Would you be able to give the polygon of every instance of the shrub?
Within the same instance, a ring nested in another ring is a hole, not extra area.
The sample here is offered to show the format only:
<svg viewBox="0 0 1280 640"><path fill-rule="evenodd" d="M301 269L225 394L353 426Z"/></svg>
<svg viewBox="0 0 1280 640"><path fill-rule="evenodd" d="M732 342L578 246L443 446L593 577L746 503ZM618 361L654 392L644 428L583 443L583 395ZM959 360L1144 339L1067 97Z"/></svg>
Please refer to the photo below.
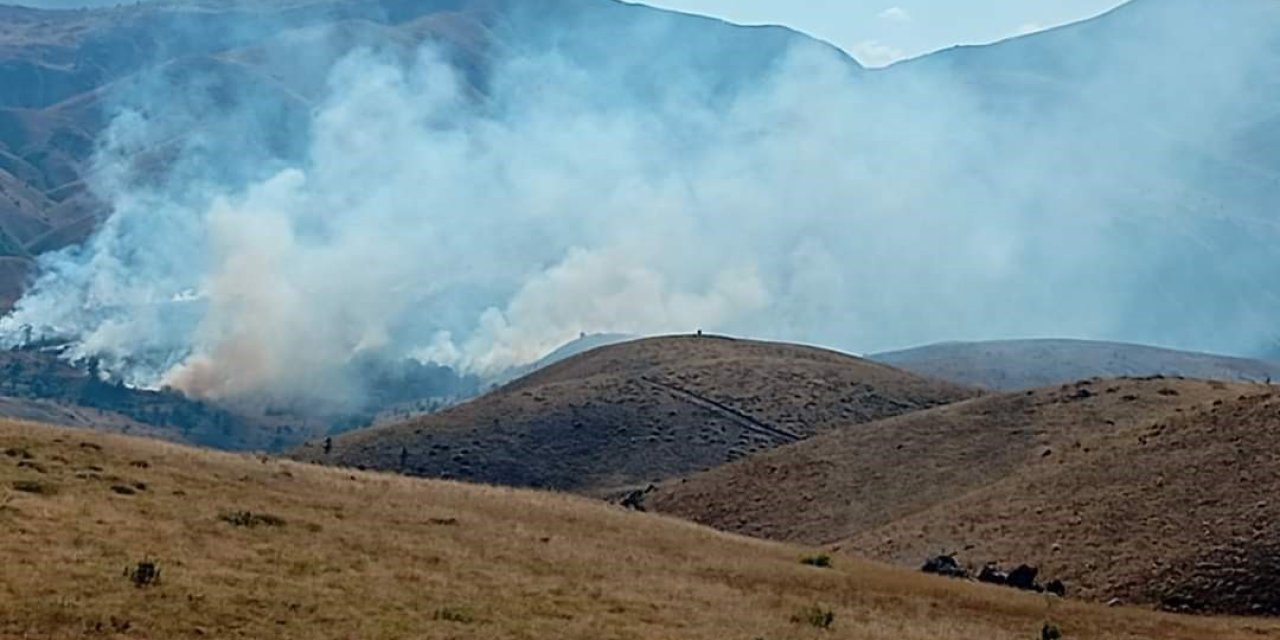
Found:
<svg viewBox="0 0 1280 640"><path fill-rule="evenodd" d="M834 622L835 616L833 611L816 605L804 609L792 616L791 621L797 624L805 624L822 629L830 629Z"/></svg>
<svg viewBox="0 0 1280 640"><path fill-rule="evenodd" d="M143 561L125 569L125 575L139 588L158 585L160 581L160 570L157 563L150 561Z"/></svg>
<svg viewBox="0 0 1280 640"><path fill-rule="evenodd" d="M48 471L46 467L38 463L31 460L24 459L17 464L18 468L25 468L30 469L40 474L44 474Z"/></svg>
<svg viewBox="0 0 1280 640"><path fill-rule="evenodd" d="M475 618L471 612L465 609L447 607L438 609L434 612L433 619L439 621L443 621L467 624L474 622Z"/></svg>
<svg viewBox="0 0 1280 640"><path fill-rule="evenodd" d="M14 490L22 492L40 495L55 495L57 492L57 486L43 482L31 480L19 480L13 482L11 486Z"/></svg>
<svg viewBox="0 0 1280 640"><path fill-rule="evenodd" d="M1045 623L1042 628L1040 636L1040 640L1062 640L1064 636L1059 627L1056 625L1049 623Z"/></svg>
<svg viewBox="0 0 1280 640"><path fill-rule="evenodd" d="M254 528L260 526L281 527L286 524L284 519L271 514L255 513L248 511L241 510L237 511L230 511L219 514L218 519L222 521L238 527Z"/></svg>
<svg viewBox="0 0 1280 640"><path fill-rule="evenodd" d="M824 568L829 568L833 566L832 559L828 554L819 554L815 556L803 557L800 562L805 565Z"/></svg>

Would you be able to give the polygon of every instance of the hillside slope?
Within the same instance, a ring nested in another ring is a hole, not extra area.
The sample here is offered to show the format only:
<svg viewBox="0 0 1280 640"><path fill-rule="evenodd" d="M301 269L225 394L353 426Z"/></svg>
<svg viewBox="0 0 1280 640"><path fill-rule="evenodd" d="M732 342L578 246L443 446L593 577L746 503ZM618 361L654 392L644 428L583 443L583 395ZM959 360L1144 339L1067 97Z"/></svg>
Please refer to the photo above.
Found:
<svg viewBox="0 0 1280 640"><path fill-rule="evenodd" d="M614 491L716 466L758 451L807 438L839 426L862 423L972 397L976 392L948 383L933 381L846 355L814 348L711 337L684 336L640 340L601 348L561 361L475 400L432 415L343 435L332 440L332 451L326 454L320 441L294 451L302 460L402 471L409 474L598 493Z"/></svg>
<svg viewBox="0 0 1280 640"><path fill-rule="evenodd" d="M1077 592L1088 597L1156 604L1170 609L1251 615L1280 615L1280 454L1274 445L1280 435L1280 394L1267 388L1147 423L1129 424L1090 440L1081 448L1069 447L1038 464L1026 466L993 485L852 537L845 544L878 558L908 562L935 548L964 549L964 556L980 563L992 559L1015 559L1033 563L1074 585Z"/></svg>
<svg viewBox="0 0 1280 640"><path fill-rule="evenodd" d="M1066 601L1047 606L1042 597L930 577L839 556L830 570L801 565L805 549L730 536L684 523L573 497L380 475L197 450L155 442L0 421L0 458L0 613L0 637L80 638L90 636L144 638L241 637L319 640L343 638L843 638L866 640L933 640L946 637L1021 640L1037 636L1047 613L1074 640L1249 640L1280 634L1276 622L1180 617ZM802 620L814 605L835 614L830 630L820 631ZM140 562L152 562L160 571L158 584L134 585Z"/></svg>
<svg viewBox="0 0 1280 640"><path fill-rule="evenodd" d="M834 432L665 485L647 499L644 506L731 531L775 539L835 544L885 560L911 566L944 548L973 563L1038 564L1080 596L1175 606L1163 592L1182 592L1202 583L1203 573L1186 572L1186 563L1212 552L1254 553L1275 541L1279 505L1263 497L1280 491L1280 457L1262 442L1275 437L1280 421L1265 411L1275 405L1270 387L1184 380L1152 379L1086 382L1052 389L987 397ZM1195 600L1196 609L1237 612L1280 611L1280 589L1250 588L1246 598L1233 589L1264 586L1240 582L1250 573L1232 574L1216 597Z"/></svg>
<svg viewBox="0 0 1280 640"><path fill-rule="evenodd" d="M1159 375L1210 380L1262 382L1268 379L1280 380L1280 364L1248 359L1172 350L1141 345L1080 340L1045 339L978 342L951 342L867 356L873 360L922 375L983 388L1006 391L1022 390L1067 383L1090 378L1141 377Z"/></svg>

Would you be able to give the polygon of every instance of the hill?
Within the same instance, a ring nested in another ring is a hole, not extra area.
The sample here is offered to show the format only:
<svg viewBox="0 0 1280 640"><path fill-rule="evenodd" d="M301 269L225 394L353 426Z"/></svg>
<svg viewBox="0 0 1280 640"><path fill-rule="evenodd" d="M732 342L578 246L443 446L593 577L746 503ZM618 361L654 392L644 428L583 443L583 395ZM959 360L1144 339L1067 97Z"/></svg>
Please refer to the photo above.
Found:
<svg viewBox="0 0 1280 640"><path fill-rule="evenodd" d="M685 523L574 497L322 468L288 461L203 451L157 442L0 421L0 562L0 637L80 638L86 636L160 638L204 637L345 638L856 638L867 640L933 640L940 637L1021 640L1036 636L1047 614L1074 640L1244 640L1276 635L1280 626L1262 620L1193 618L1065 601L1046 608L1044 598L921 575L841 556L827 569L804 566L798 560L812 550L731 536ZM820 631L806 622L812 606L835 615L830 630ZM160 571L152 581L144 562Z"/></svg>
<svg viewBox="0 0 1280 640"><path fill-rule="evenodd" d="M1010 340L983 342L951 342L867 356L873 360L922 375L966 385L1004 391L1024 390L1067 383L1092 378L1142 377L1159 375L1210 380L1263 382L1269 379L1280 380L1280 364L1248 359L1172 350L1140 345L1079 340Z"/></svg>
<svg viewBox="0 0 1280 640"><path fill-rule="evenodd" d="M867 422L971 397L976 392L948 383L934 381L835 352L808 347L712 337L683 336L646 339L599 348L556 363L472 401L423 417L334 437L330 453L315 441L293 452L305 460L483 482L597 493L616 491L716 466L761 450L796 441L842 426Z"/></svg>
<svg viewBox="0 0 1280 640"><path fill-rule="evenodd" d="M829 544L910 566L941 550L953 550L972 563L1035 564L1083 597L1237 613L1280 612L1280 589L1257 576L1275 576L1263 551L1276 542L1277 504L1266 497L1280 491L1280 459L1264 442L1276 434L1275 393L1268 386L1167 379L1084 381L1063 387L987 397L834 432L665 485L645 500L646 507L731 531L776 539Z"/></svg>
<svg viewBox="0 0 1280 640"><path fill-rule="evenodd" d="M1280 433L1280 394L1269 388L1257 388L1192 410L1119 427L1018 471L989 486L849 538L846 544L885 559L902 559L929 548L956 548L978 561L993 558L1023 558L1074 584L1081 595L1155 604L1177 610L1280 615L1280 507L1274 499L1280 489L1280 457L1271 444Z"/></svg>

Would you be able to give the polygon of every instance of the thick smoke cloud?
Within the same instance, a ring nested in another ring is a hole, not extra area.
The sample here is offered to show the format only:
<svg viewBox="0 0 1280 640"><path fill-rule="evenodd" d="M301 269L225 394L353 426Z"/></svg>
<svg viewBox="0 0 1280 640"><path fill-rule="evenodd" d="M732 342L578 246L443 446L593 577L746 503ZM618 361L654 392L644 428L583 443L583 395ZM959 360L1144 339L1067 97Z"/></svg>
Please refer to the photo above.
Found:
<svg viewBox="0 0 1280 640"><path fill-rule="evenodd" d="M1255 78L1270 53L1266 30L1234 19L1199 33L1216 47L1184 55L1181 37L1198 15L1175 12L1133 37L1077 43L1063 54L1080 70L1067 84L1040 92L1035 77L1027 94L1005 95L962 68L926 62L862 74L826 47L797 44L765 74L714 100L697 78L673 69L661 92L604 77L573 56L514 48L490 69L483 95L431 46L409 57L360 48L334 64L295 153L264 153L253 140L221 137L211 146L162 147L173 133L172 113L123 108L103 141L95 187L116 212L86 246L43 258L43 276L1 328L75 339L74 355L96 357L137 384L169 384L199 396L292 402L342 399L352 361L410 356L485 373L530 361L583 332L664 333L706 329L870 351L952 339L1064 336L1142 341L1179 347L1244 351L1270 340L1280 308L1273 281L1275 220L1259 206L1266 177L1236 187L1227 132L1256 94ZM213 131L260 130L266 109L247 99ZM161 147L175 168L166 179L140 179L139 152ZM185 85L161 80L145 85L145 104L178 104Z"/></svg>

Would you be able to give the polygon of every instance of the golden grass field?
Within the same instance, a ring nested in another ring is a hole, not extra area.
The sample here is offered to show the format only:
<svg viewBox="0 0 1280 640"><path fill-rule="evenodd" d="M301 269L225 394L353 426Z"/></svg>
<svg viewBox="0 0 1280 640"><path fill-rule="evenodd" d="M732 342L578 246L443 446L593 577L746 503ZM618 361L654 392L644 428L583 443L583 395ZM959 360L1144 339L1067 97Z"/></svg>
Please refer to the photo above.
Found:
<svg viewBox="0 0 1280 640"><path fill-rule="evenodd" d="M0 422L0 634L4 638L185 638L410 639L449 638L714 639L855 638L861 640L1034 640L1047 617L1060 625L1068 640L1251 640L1280 637L1280 622L1244 619L1181 617L1132 609L1104 607L942 579L839 555L830 570L800 564L812 549L739 537L664 517L621 510L586 498L316 467L298 462L198 450L168 443L22 423ZM124 573L143 559L159 563L160 584L138 588ZM283 525L236 526L219 517L237 511L282 519ZM815 605L835 615L828 631L791 619Z"/></svg>

